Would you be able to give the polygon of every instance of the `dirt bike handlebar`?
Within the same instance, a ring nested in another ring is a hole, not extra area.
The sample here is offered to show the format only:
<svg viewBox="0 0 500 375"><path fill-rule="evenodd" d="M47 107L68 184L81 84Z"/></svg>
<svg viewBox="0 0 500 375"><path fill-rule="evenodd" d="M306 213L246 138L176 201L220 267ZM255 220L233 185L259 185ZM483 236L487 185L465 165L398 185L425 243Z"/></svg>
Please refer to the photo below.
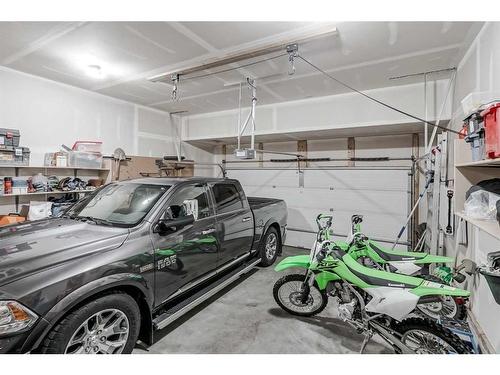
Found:
<svg viewBox="0 0 500 375"><path fill-rule="evenodd" d="M352 239L349 243L348 245L348 249L349 251L351 247L358 242L363 242L368 240L368 237L363 234L358 232L354 234Z"/></svg>
<svg viewBox="0 0 500 375"><path fill-rule="evenodd" d="M333 216L331 215L319 214L316 218L316 222L319 230L322 230L330 228L332 225L333 220ZM322 225L322 222L325 221L326 219L325 225Z"/></svg>

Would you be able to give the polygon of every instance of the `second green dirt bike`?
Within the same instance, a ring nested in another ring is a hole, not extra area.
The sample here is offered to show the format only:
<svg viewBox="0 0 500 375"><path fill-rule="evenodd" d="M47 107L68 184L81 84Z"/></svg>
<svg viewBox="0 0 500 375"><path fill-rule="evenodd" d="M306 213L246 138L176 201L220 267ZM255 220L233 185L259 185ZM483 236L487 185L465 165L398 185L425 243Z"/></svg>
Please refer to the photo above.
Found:
<svg viewBox="0 0 500 375"><path fill-rule="evenodd" d="M290 268L302 268L306 270L305 274L290 274L283 277L276 282L273 289L274 298L280 307L289 313L300 316L311 316L319 313L327 306L329 296L337 300L339 317L365 336L361 349L362 353L372 335L378 334L399 353L470 353L471 349L449 330L435 322L427 319L409 317L418 304L432 301L441 295L468 297L470 292L414 277L384 271L363 266L344 250L324 238L329 225L321 227L318 221L319 233L310 254L288 257L281 261L274 269L281 271Z"/></svg>
<svg viewBox="0 0 500 375"><path fill-rule="evenodd" d="M454 262L454 259L446 256L433 255L423 252L410 252L386 249L364 235L361 231L361 224L363 220L363 216L359 215L353 215L351 219L351 230L346 241L335 241L335 243L359 262L368 267L382 269L391 272L401 273L407 275L418 276L426 280L449 285L452 279L460 281L464 276L456 270L454 271L447 267L439 267L435 269L440 274L429 274L429 265L434 264L444 264ZM419 304L417 307L420 312L433 319L438 319L442 316L451 319L456 319L461 320L466 318L466 307L464 298L443 295L436 301L424 304ZM319 217L330 217L321 215Z"/></svg>

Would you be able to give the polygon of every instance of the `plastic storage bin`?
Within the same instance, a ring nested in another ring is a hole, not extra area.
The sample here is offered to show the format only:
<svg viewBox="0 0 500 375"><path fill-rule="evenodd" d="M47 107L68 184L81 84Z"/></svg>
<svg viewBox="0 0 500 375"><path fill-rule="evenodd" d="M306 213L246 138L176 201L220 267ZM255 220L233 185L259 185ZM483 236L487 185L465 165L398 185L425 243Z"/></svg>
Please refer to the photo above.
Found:
<svg viewBox="0 0 500 375"><path fill-rule="evenodd" d="M30 149L26 147L14 147L8 146L4 148L0 148L0 165L9 166L28 166L30 158Z"/></svg>
<svg viewBox="0 0 500 375"><path fill-rule="evenodd" d="M102 142L90 141L76 141L72 148L73 151L87 152L98 153L102 153Z"/></svg>
<svg viewBox="0 0 500 375"><path fill-rule="evenodd" d="M103 158L102 154L89 152L72 151L68 153L69 155L69 164L71 167L82 168L96 168L94 169L102 168L102 164Z"/></svg>
<svg viewBox="0 0 500 375"><path fill-rule="evenodd" d="M466 131L465 141L470 144L471 148L472 156L472 161L479 161L485 159L485 135L484 124L483 119L480 112L475 112L471 114L471 115L464 119L464 128Z"/></svg>
<svg viewBox="0 0 500 375"><path fill-rule="evenodd" d="M485 148L486 156L491 159L494 159L500 157L500 128L499 130L500 122L499 115L500 107L500 103L496 103L480 113L483 118L485 131L485 140L486 144Z"/></svg>
<svg viewBox="0 0 500 375"><path fill-rule="evenodd" d="M20 138L20 134L19 130L13 129L0 128L0 147L17 147L19 146Z"/></svg>

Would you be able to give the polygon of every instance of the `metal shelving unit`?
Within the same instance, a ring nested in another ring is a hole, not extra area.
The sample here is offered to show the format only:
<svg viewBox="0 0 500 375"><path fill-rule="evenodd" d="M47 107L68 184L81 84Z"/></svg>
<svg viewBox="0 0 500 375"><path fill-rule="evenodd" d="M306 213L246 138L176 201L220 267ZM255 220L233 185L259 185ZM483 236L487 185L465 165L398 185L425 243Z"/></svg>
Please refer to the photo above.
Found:
<svg viewBox="0 0 500 375"><path fill-rule="evenodd" d="M77 190L63 191L55 190L57 191L43 192L26 193L16 194L0 194L0 198L19 197L24 196L51 195L55 195L79 193L89 193L95 190L96 189L87 189L83 190Z"/></svg>
<svg viewBox="0 0 500 375"><path fill-rule="evenodd" d="M478 161L471 161L470 146L462 140L456 140L454 145L455 169L455 215L462 220L500 240L500 226L497 221L480 220L471 218L464 214L463 210L465 201L465 195L468 189L472 186L483 180L495 178L500 178L500 159L489 159Z"/></svg>
<svg viewBox="0 0 500 375"><path fill-rule="evenodd" d="M79 172L87 171L93 173L104 180L105 183L108 178L110 170L109 168L95 168L75 167L37 166L27 166L21 165L17 166L9 165L0 165L0 169L14 169L13 177L19 177L24 175L23 172L27 170L31 170L44 173L45 175L52 174L56 174L55 171L72 171L71 175L75 178L79 176ZM20 194L0 194L0 201L9 198L14 198L15 200L16 211L19 211L19 203L20 197L29 197L33 196L40 197L45 197L45 199L49 196L53 195L74 194L87 194L93 191L93 189L87 189L85 190L57 191L45 192L24 193ZM34 174L33 173L26 174L26 178Z"/></svg>

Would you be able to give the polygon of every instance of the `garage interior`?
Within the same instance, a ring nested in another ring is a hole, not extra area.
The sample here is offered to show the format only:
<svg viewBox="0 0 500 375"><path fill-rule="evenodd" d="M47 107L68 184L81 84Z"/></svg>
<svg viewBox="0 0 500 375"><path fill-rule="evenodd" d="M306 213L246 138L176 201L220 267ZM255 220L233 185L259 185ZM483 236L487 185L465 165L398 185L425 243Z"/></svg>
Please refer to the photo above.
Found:
<svg viewBox="0 0 500 375"><path fill-rule="evenodd" d="M475 150L485 133L468 128L471 114L497 108L500 98L500 22L52 22L0 22L0 226L0 260L9 254L7 230L56 215L105 184L136 179L155 178L189 179L193 177L238 179L246 196L284 200L287 208L286 238L275 266L254 268L154 334L154 344L136 343L133 354L158 353L359 353L364 338L342 319L333 303L315 317L296 317L282 310L273 299L273 285L283 274L273 269L285 257L308 254L317 237L317 214L332 215L332 237L345 241L352 229L352 215L362 215L363 235L394 251L416 251L454 258L452 269L463 265L463 281L450 280L452 286L469 291L465 315L461 321L440 321L476 353L500 353L500 253L500 229L495 211L487 221L471 214L469 189L482 181L499 178L500 155ZM394 353L388 343L374 336L364 353Z"/></svg>

